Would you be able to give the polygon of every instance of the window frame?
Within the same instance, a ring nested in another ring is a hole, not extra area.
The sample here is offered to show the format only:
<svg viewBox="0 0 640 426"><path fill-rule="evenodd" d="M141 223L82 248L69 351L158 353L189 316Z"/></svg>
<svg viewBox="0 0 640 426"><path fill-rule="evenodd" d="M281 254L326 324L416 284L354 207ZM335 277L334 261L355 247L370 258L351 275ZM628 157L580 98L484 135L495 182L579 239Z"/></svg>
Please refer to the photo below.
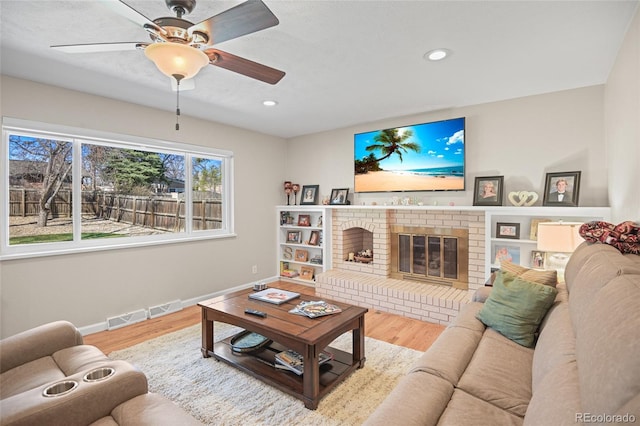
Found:
<svg viewBox="0 0 640 426"><path fill-rule="evenodd" d="M0 157L2 161L0 176L0 186L2 195L0 201L0 221L2 228L0 235L0 260L70 254L82 252L129 248L203 240L235 237L234 222L234 184L233 179L234 155L231 151L201 146L106 132L3 117L2 122L2 142L0 146ZM81 240L81 219L82 186L82 162L81 148L84 143L122 148L183 155L185 163L185 227L184 232L110 239ZM9 245L9 133L37 136L73 142L72 172L74 177L72 184L73 241L17 245ZM215 158L221 160L222 192L222 228L209 230L193 230L193 209L192 160L195 157Z"/></svg>

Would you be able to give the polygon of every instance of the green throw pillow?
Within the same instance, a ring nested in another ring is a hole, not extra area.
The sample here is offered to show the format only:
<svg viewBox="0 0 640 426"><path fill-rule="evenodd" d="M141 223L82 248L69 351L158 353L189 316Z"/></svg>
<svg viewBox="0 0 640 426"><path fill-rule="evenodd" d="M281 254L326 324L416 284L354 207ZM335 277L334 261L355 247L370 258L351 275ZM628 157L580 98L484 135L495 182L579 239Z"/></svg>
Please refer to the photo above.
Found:
<svg viewBox="0 0 640 426"><path fill-rule="evenodd" d="M527 281L512 274L502 271L498 271L491 293L476 317L487 326L492 328L513 341L525 347L534 347L535 335L540 323L551 306L554 302L557 292L556 288L549 286Z"/></svg>

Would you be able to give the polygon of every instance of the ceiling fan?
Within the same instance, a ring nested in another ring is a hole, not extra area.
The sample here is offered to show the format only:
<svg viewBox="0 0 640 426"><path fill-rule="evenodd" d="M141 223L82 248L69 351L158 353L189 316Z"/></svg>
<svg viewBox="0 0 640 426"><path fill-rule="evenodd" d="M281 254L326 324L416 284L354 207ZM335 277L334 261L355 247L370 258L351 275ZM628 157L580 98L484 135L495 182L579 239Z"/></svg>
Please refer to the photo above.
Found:
<svg viewBox="0 0 640 426"><path fill-rule="evenodd" d="M279 21L276 17L261 0L249 0L196 24L181 18L186 14L190 14L196 5L196 0L164 0L167 6L177 17L163 17L151 20L120 0L100 0L117 13L141 27L150 34L151 41L143 42L125 42L61 45L54 45L50 48L69 53L80 53L118 51L140 49L145 51L145 55L154 62L161 72L176 79L179 85L181 80L192 78L207 64L226 69L269 84L276 84L285 76L284 72L217 49L213 45L277 25Z"/></svg>

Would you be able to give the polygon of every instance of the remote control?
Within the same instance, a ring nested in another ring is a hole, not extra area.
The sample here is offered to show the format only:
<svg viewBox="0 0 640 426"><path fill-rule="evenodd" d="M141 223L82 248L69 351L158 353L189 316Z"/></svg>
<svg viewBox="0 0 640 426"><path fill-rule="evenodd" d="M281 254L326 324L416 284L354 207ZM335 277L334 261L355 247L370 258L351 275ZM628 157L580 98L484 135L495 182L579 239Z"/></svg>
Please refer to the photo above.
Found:
<svg viewBox="0 0 640 426"><path fill-rule="evenodd" d="M264 318L268 315L264 312L252 309L245 309L245 313L248 314L258 316Z"/></svg>

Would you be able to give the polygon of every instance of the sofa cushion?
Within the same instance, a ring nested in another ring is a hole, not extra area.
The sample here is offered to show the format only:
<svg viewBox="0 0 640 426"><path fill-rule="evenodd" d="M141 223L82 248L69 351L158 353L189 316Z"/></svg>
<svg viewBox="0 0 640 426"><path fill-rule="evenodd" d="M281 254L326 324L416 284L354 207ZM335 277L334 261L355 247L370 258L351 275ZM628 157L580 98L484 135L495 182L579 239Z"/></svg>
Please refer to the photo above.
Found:
<svg viewBox="0 0 640 426"><path fill-rule="evenodd" d="M455 386L467 367L480 341L483 334L482 332L462 327L447 327L426 352L415 362L410 371L421 371L430 373L443 379ZM473 321L479 322L473 315Z"/></svg>
<svg viewBox="0 0 640 426"><path fill-rule="evenodd" d="M113 368L116 373L105 380L93 382L83 382L83 376L89 371L81 371L64 379L78 383L74 390L62 396L46 398L41 395L48 384L28 390L0 401L1 425L19 426L42 425L53 426L86 425L108 415L118 405L139 395L147 393L148 389L146 376L132 365L124 361L109 361L100 366Z"/></svg>
<svg viewBox="0 0 640 426"><path fill-rule="evenodd" d="M365 422L363 426L384 426L395 425L412 426L435 425L449 402L454 390L453 386L447 381L425 372L412 372L402 378L398 384Z"/></svg>
<svg viewBox="0 0 640 426"><path fill-rule="evenodd" d="M476 317L486 325L496 330L510 339L526 347L534 347L535 333L544 316L554 301L557 291L554 287L539 284L527 281L504 271L499 271L491 293Z"/></svg>
<svg viewBox="0 0 640 426"><path fill-rule="evenodd" d="M518 265L508 261L501 262L500 267L502 271L505 271L528 281L550 286L555 287L557 283L557 270L535 270Z"/></svg>
<svg viewBox="0 0 640 426"><path fill-rule="evenodd" d="M0 372L4 372L23 364L50 355L59 350L72 346L83 344L82 336L73 324L67 321L56 321L39 326L0 340Z"/></svg>
<svg viewBox="0 0 640 426"><path fill-rule="evenodd" d="M66 376L74 374L79 371L87 370L99 364L110 360L101 350L94 346L88 345L78 345L55 352L52 357L60 369Z"/></svg>
<svg viewBox="0 0 640 426"><path fill-rule="evenodd" d="M488 402L468 394L460 389L456 389L446 409L437 424L439 426L458 426L462 425L485 426L517 426L522 425L523 419ZM402 424L400 423L390 422L387 424ZM421 423L423 425L436 423Z"/></svg>
<svg viewBox="0 0 640 426"><path fill-rule="evenodd" d="M508 339L491 329L486 329L483 337L474 354L472 359L456 387L501 409L521 417L525 414L531 395L531 369L534 350L520 345Z"/></svg>
<svg viewBox="0 0 640 426"><path fill-rule="evenodd" d="M580 324L591 315L590 309L599 291L612 280L616 277L629 274L634 275L640 274L640 262L634 262L633 257L640 259L640 256L634 255L623 256L614 248L601 244L587 246L581 245L578 249L580 253L575 261L572 255L565 271L571 271L573 277L570 281L567 276L567 286L569 293L572 321L574 325ZM583 252L591 253L591 256L583 256ZM576 266L581 265L580 269L575 271Z"/></svg>
<svg viewBox="0 0 640 426"><path fill-rule="evenodd" d="M574 326L576 333L576 348L582 407L588 413L616 413L621 407L626 406L636 418L640 418L640 404L629 404L634 398L637 402L640 391L640 340L639 336L640 324L640 275L631 275L627 274L614 278L595 294L587 315L582 316L582 321ZM572 311L576 308L570 299L570 307Z"/></svg>
<svg viewBox="0 0 640 426"><path fill-rule="evenodd" d="M48 383L63 379L65 375L58 367L52 357L47 356L21 365L4 372L0 376L0 399L4 399L31 389L36 388Z"/></svg>
<svg viewBox="0 0 640 426"><path fill-rule="evenodd" d="M179 407L159 394L150 393L146 393L129 400L117 406L106 419L112 418L116 424L120 426L149 426L166 425L197 426L202 424L194 418L189 415ZM95 423L91 426L108 425L112 423Z"/></svg>
<svg viewBox="0 0 640 426"><path fill-rule="evenodd" d="M543 425L566 426L580 424L576 420L576 416L583 412L580 401L580 393L577 368L575 361L558 364L545 376L534 391L525 416L524 425L538 426Z"/></svg>
<svg viewBox="0 0 640 426"><path fill-rule="evenodd" d="M576 341L570 315L568 303L556 301L545 318L536 346L533 358L532 375L532 388L534 395L539 385L547 375L559 365L565 365L570 362L575 362L576 358Z"/></svg>

